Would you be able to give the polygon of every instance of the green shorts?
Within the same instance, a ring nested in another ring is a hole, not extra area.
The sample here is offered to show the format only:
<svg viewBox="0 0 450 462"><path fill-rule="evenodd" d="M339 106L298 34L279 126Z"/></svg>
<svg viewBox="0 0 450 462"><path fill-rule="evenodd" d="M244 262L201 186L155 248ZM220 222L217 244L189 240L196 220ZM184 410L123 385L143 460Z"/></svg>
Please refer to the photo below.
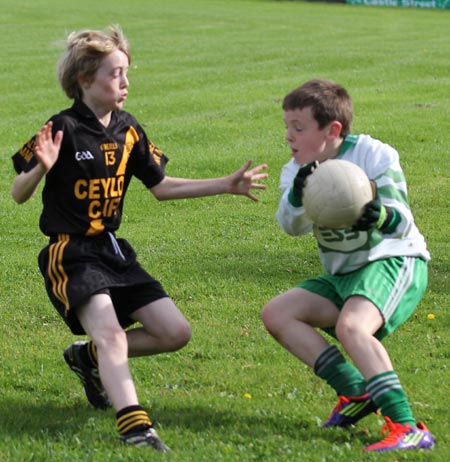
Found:
<svg viewBox="0 0 450 462"><path fill-rule="evenodd" d="M341 275L333 275L327 274L305 281L297 286L322 296L330 300L341 310L346 300L350 297L356 295L363 296L371 301L380 311L384 319L384 324L374 335L380 340L395 330L409 318L423 296L426 289L428 280L427 263L422 258L408 257L394 257L373 262L360 269L350 273ZM334 328L325 328L326 332L336 338Z"/></svg>

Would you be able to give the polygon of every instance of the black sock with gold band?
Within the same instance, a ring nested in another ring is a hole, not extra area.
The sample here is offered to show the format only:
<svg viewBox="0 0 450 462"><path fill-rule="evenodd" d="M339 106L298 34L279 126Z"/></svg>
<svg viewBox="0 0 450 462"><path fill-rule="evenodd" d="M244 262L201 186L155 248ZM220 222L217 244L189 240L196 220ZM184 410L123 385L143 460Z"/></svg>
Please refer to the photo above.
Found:
<svg viewBox="0 0 450 462"><path fill-rule="evenodd" d="M133 433L138 431L142 431L152 427L152 424L147 413L142 406L138 405L133 405L124 408L117 412L116 416L117 420L117 427L120 435L125 435Z"/></svg>
<svg viewBox="0 0 450 462"><path fill-rule="evenodd" d="M127 445L142 446L147 446L152 447L158 451L163 452L170 452L170 450L161 439L154 428L150 420L146 411L139 405L132 405L122 409L116 414L118 430L120 434L120 440Z"/></svg>

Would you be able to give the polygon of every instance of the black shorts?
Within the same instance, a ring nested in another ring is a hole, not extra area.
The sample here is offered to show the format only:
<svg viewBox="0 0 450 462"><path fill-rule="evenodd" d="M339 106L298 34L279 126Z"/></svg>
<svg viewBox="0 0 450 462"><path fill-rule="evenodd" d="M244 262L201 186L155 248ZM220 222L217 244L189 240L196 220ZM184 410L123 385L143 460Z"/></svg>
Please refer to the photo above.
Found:
<svg viewBox="0 0 450 462"><path fill-rule="evenodd" d="M80 324L76 315L76 308L85 303L92 295L100 293L108 293L111 297L120 325L125 328L135 322L128 316L133 312L149 303L168 296L161 284L142 268L136 259L136 254L130 244L124 239L116 239L112 233L105 233L99 236L90 237L62 234L50 239L50 244L40 252L38 260L40 269L45 281L46 290L51 301L73 333L79 335L84 335L85 331Z"/></svg>

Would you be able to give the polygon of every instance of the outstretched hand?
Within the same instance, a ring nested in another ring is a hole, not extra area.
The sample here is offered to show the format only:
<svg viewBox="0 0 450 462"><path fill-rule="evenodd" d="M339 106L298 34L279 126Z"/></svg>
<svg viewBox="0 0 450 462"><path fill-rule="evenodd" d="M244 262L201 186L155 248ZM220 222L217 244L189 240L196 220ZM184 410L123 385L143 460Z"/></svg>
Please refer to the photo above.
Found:
<svg viewBox="0 0 450 462"><path fill-rule="evenodd" d="M260 180L268 178L268 173L258 173L267 168L267 164L262 164L250 170L248 170L251 165L252 161L250 160L239 169L228 177L230 184L228 192L231 194L244 195L252 200L257 202L258 198L252 194L251 195L250 189L266 190L266 185L257 183L256 182Z"/></svg>
<svg viewBox="0 0 450 462"><path fill-rule="evenodd" d="M36 136L36 141L34 150L36 157L47 173L53 166L58 158L59 152L61 145L63 134L61 130L57 132L54 139L52 136L52 122L50 121L42 127Z"/></svg>

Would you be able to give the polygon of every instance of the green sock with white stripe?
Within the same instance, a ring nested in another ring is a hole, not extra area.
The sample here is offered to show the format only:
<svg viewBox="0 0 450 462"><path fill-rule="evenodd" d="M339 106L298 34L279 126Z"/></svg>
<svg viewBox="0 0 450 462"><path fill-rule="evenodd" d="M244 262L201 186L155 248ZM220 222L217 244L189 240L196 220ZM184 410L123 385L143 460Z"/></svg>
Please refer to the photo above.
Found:
<svg viewBox="0 0 450 462"><path fill-rule="evenodd" d="M360 396L366 393L365 382L363 377L357 369L345 359L336 346L332 345L325 350L316 360L314 364L314 370L315 374L325 380L336 392L340 396L353 397Z"/></svg>
<svg viewBox="0 0 450 462"><path fill-rule="evenodd" d="M394 422L405 424L409 424L415 427L416 423L411 410L408 400L397 375L394 371L384 372L369 379L366 389L370 394L372 399L380 410L383 416L388 417Z"/></svg>

